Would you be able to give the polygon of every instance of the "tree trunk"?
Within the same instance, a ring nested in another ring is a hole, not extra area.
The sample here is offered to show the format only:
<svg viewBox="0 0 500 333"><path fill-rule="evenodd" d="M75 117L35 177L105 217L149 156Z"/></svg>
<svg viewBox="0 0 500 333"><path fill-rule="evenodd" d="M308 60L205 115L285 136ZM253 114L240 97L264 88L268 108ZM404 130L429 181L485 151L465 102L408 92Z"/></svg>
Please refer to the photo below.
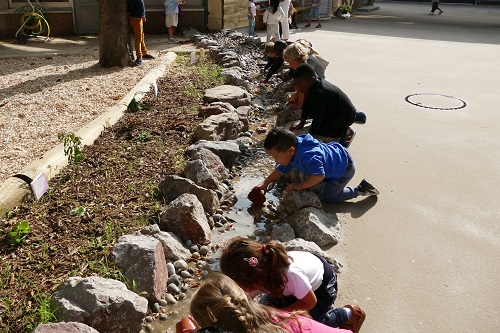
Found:
<svg viewBox="0 0 500 333"><path fill-rule="evenodd" d="M127 0L100 0L99 21L99 63L102 67L107 68L115 66L124 67L133 65L132 50L130 39L128 13L127 4Z"/></svg>

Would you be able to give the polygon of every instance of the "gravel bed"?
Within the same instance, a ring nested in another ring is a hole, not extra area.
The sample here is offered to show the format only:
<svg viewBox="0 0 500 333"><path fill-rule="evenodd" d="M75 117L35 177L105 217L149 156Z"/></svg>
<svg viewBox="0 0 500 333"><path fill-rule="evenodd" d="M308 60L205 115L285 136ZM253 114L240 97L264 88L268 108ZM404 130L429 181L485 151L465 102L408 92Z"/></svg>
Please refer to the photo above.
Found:
<svg viewBox="0 0 500 333"><path fill-rule="evenodd" d="M32 161L41 157L55 145L59 143L57 135L62 132L70 133L75 132L115 104L134 86L139 82L146 73L158 64L157 60L145 61L142 66L125 68L114 68L104 69L99 67L97 54L71 56L56 56L47 58L11 59L3 60L0 69L0 113L2 117L0 124L0 182L17 173Z"/></svg>

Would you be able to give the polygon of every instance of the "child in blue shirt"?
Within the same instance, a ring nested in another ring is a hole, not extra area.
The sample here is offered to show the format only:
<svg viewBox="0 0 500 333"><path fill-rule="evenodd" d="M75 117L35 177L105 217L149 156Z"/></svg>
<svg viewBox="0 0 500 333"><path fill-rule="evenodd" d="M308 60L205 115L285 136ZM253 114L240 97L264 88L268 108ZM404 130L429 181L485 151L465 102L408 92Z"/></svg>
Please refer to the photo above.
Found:
<svg viewBox="0 0 500 333"><path fill-rule="evenodd" d="M270 183L293 170L297 170L304 174L306 178L303 182L290 184L286 187L287 191L308 189L322 182L326 183L321 197L325 202L332 203L339 202L362 196L378 195L379 191L365 179L355 188L345 187L355 174L355 163L348 151L338 143L332 142L327 144L321 143L308 134L297 136L285 128L277 128L270 131L264 142L264 147L267 153L272 156L277 164L276 169L258 186L265 191Z"/></svg>

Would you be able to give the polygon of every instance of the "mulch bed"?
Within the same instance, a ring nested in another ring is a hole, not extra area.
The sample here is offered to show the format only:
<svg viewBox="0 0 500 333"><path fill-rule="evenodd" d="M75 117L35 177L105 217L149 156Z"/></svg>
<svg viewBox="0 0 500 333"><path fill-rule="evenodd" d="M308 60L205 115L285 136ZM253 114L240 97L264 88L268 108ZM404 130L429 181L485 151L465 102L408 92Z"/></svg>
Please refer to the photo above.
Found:
<svg viewBox="0 0 500 333"><path fill-rule="evenodd" d="M18 207L0 222L2 233L0 237L0 332L31 332L39 323L54 320L47 306L50 296L64 280L71 276L99 276L120 279L120 274L107 259L116 239L126 233L132 233L148 224L157 222L161 211L166 206L158 192L158 184L167 174L179 174L183 169L186 161L183 153L192 142L193 130L201 120L197 112L202 100L202 90L222 84L219 69L207 59L193 66L188 64L189 56L180 56L168 71L164 78L158 81L159 93L157 99L150 93L142 102L142 109L133 113L128 113L113 127L105 130L93 145L84 149L84 160L74 167L68 166L57 176L50 181L50 189L39 202L29 201ZM11 245L7 234L15 224L25 220L29 222L30 232L24 243L17 247ZM74 216L69 212L78 207L86 208L82 216Z"/></svg>

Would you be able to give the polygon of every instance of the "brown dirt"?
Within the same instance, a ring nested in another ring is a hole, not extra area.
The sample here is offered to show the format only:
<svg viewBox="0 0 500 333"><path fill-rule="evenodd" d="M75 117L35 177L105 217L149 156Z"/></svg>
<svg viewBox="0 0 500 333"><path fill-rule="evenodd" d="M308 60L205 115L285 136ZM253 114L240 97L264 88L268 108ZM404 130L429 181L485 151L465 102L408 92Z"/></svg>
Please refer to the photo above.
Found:
<svg viewBox="0 0 500 333"><path fill-rule="evenodd" d="M121 234L134 232L147 224L157 222L161 210L165 205L158 193L158 184L166 174L178 174L183 168L185 160L183 154L187 146L192 143L192 132L200 120L197 114L203 90L222 83L218 68L207 60L193 66L187 64L188 58L180 56L160 82L158 99L150 94L141 102L151 107L134 113L128 113L114 126L104 131L91 147L84 147L84 161L75 167L66 167L61 174L50 181L50 189L39 202L30 201L18 207L0 222L2 233L0 237L0 332L31 332L38 323L51 320L50 313L45 312L48 299L62 281L71 276L84 276L97 275L112 278L120 278L119 272L109 263L107 257L115 241ZM25 242L18 247L11 246L7 234L17 222L28 220L31 230ZM83 217L70 215L70 211L79 206L85 207L86 211Z"/></svg>

